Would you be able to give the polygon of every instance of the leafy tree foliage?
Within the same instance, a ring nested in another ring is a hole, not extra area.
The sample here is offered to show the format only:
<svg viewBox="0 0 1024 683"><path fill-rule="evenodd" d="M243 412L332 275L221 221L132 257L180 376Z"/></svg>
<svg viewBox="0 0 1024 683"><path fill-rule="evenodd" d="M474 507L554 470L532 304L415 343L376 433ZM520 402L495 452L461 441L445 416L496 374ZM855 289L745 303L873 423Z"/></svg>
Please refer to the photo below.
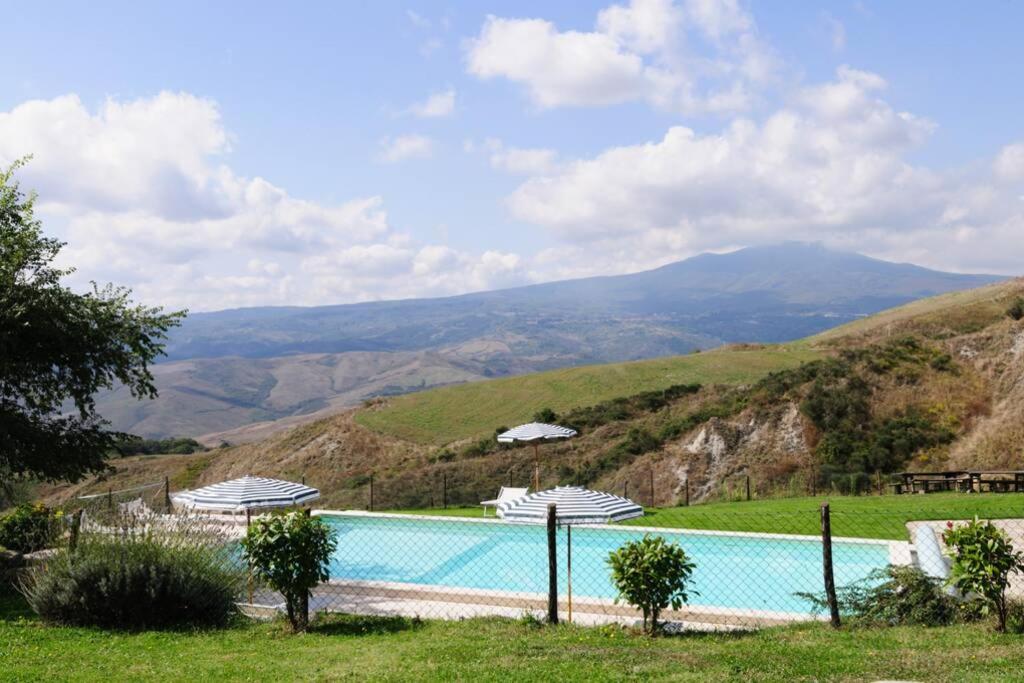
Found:
<svg viewBox="0 0 1024 683"><path fill-rule="evenodd" d="M157 394L148 366L162 351L166 330L179 323L184 312L165 314L159 309L131 304L128 289L93 285L93 291L81 295L62 285L60 280L73 271L52 265L63 245L56 239L45 237L33 211L35 196L23 194L12 179L23 160L0 172L0 445L0 470L4 479L29 476L50 480L76 480L89 473L104 470L104 458L125 435L113 432L96 412L94 398L97 391L122 383L138 398L152 398Z"/></svg>
<svg viewBox="0 0 1024 683"><path fill-rule="evenodd" d="M616 601L621 599L643 611L644 630L652 635L658 631L660 612L671 605L676 610L689 601L690 594L696 594L688 587L695 565L677 543L668 543L664 537L646 534L641 540L628 542L610 554L607 561L611 569L612 581L619 593Z"/></svg>
<svg viewBox="0 0 1024 683"><path fill-rule="evenodd" d="M994 611L997 618L997 630L1006 631L1008 605L1006 593L1011 574L1024 571L1024 553L1015 550L1007 535L990 521L975 520L957 527L951 523L943 536L945 544L954 551L951 582L967 597L976 596L984 602L984 611Z"/></svg>
<svg viewBox="0 0 1024 683"><path fill-rule="evenodd" d="M251 525L242 543L245 556L256 575L285 597L288 618L295 631L304 631L308 625L308 602L312 588L329 578L328 564L336 543L330 528L321 519L311 517L300 511L294 511L286 514L260 518Z"/></svg>

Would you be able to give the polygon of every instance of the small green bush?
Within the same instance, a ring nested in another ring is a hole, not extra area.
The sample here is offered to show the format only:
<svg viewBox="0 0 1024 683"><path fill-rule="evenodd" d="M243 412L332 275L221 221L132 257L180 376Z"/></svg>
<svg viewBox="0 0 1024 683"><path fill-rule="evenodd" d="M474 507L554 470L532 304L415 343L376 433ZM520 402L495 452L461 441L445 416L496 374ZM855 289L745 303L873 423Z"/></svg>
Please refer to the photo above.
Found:
<svg viewBox="0 0 1024 683"><path fill-rule="evenodd" d="M260 518L250 526L242 543L245 558L250 564L255 575L283 595L286 601L287 615L294 631L304 631L308 626L308 601L312 588L329 578L328 568L331 555L336 545L332 531L321 519L311 517L300 511L294 511L286 514Z"/></svg>
<svg viewBox="0 0 1024 683"><path fill-rule="evenodd" d="M607 561L611 569L612 581L618 592L616 602L623 600L642 611L644 631L653 635L658 631L660 612L670 606L676 609L687 603L691 594L696 593L688 588L695 565L677 543L668 543L664 537L646 534L641 540L628 542L610 554Z"/></svg>
<svg viewBox="0 0 1024 683"><path fill-rule="evenodd" d="M892 565L882 569L875 570L864 580L837 590L837 598L841 613L854 620L870 625L900 626L905 625L928 626L943 626L953 624L958 619L958 601L952 596L945 592L943 582L927 575L917 567ZM823 595L801 593L797 594L811 602L816 612L827 609L827 601Z"/></svg>
<svg viewBox="0 0 1024 683"><path fill-rule="evenodd" d="M1005 631L1007 626L1008 604L1006 593L1011 575L1024 570L1024 553L1015 550L1006 534L989 521L975 520L957 527L950 522L942 540L953 552L952 575L950 581L967 599L974 598L981 602L983 613L996 613L998 631Z"/></svg>
<svg viewBox="0 0 1024 683"><path fill-rule="evenodd" d="M536 422L552 424L558 420L558 415L554 410L548 407L545 407L535 413L533 417L533 421Z"/></svg>
<svg viewBox="0 0 1024 683"><path fill-rule="evenodd" d="M0 546L23 553L34 552L51 546L59 536L62 518L62 513L51 509L40 503L19 505L15 510L0 518Z"/></svg>
<svg viewBox="0 0 1024 683"><path fill-rule="evenodd" d="M47 564L31 568L22 582L21 589L29 605L43 620L61 624L126 629L138 629L224 625L236 611L235 600L244 584L244 574L236 560L231 557L225 540L211 535L199 527L180 527L164 534L129 524L116 532L83 534L74 550L63 550Z"/></svg>

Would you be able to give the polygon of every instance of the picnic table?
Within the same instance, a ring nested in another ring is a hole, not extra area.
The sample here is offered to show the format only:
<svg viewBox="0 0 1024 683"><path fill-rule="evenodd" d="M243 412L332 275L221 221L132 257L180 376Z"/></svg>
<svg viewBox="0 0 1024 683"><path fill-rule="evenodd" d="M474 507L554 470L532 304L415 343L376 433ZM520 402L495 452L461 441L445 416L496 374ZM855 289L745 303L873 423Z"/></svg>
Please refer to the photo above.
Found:
<svg viewBox="0 0 1024 683"><path fill-rule="evenodd" d="M999 470L987 471L959 470L957 471L923 472L903 472L896 475L897 481L889 485L895 493L925 493L942 491L975 492L1024 492L1024 470Z"/></svg>

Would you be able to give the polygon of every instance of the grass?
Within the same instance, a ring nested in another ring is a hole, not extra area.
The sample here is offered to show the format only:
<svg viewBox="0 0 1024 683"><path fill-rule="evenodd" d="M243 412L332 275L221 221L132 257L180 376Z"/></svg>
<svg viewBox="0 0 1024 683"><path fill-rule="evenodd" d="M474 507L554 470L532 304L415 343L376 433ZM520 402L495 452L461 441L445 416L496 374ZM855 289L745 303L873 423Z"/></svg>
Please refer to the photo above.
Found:
<svg viewBox="0 0 1024 683"><path fill-rule="evenodd" d="M993 284L978 288L948 293L918 300L848 323L830 329L808 338L805 342L813 344L873 333L914 320L923 327L933 326L970 329L983 327L1004 317L1008 301L1021 293L1024 281L1018 279Z"/></svg>
<svg viewBox="0 0 1024 683"><path fill-rule="evenodd" d="M376 431L424 445L442 445L467 438L490 435L499 426L510 426L529 421L539 409L547 407L560 412L614 398L683 383L718 384L735 384L753 381L772 371L796 366L820 355L809 347L767 346L753 349L725 349L690 355L626 363L579 367L454 386L392 398L384 408L360 411L356 419L359 423Z"/></svg>
<svg viewBox="0 0 1024 683"><path fill-rule="evenodd" d="M994 494L974 495L951 493L936 493L927 495L879 496L829 496L832 532L835 536L904 540L908 538L906 523L913 520L941 520L968 519L978 516L990 518L1024 518L1024 496L1012 494ZM625 521L623 525L710 530L815 535L820 534L820 506L825 497L801 497L703 504L688 507L648 508L644 517ZM446 510L437 509L397 511L404 513L472 517L482 517L482 507L453 507Z"/></svg>
<svg viewBox="0 0 1024 683"><path fill-rule="evenodd" d="M543 627L520 620L480 619L450 622L344 616L326 617L307 634L291 635L281 623L257 624L242 621L225 630L133 633L47 626L28 614L19 598L0 598L0 670L5 681L56 680L79 681L120 680L333 680L337 679L423 681L446 680L564 680L789 681L907 679L938 681L1008 680L1018 676L1024 645L1021 636L995 634L987 624L938 628L842 629L834 632L821 623L738 634L694 634L651 639L616 628Z"/></svg>

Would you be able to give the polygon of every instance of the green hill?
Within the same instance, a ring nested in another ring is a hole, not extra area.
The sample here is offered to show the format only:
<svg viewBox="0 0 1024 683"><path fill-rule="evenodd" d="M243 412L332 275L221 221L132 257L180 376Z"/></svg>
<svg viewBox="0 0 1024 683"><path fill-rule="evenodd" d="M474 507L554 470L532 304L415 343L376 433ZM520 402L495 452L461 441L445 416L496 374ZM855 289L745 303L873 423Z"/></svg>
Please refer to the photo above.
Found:
<svg viewBox="0 0 1024 683"><path fill-rule="evenodd" d="M572 368L448 387L392 398L383 406L360 412L355 419L358 423L380 433L425 445L438 445L489 434L498 426L528 422L539 408L549 408L559 412L645 391L663 389L674 384L697 383L705 385L748 383L772 371L793 367L819 356L818 352L806 346L760 346L756 347L731 347L708 352L643 361Z"/></svg>

